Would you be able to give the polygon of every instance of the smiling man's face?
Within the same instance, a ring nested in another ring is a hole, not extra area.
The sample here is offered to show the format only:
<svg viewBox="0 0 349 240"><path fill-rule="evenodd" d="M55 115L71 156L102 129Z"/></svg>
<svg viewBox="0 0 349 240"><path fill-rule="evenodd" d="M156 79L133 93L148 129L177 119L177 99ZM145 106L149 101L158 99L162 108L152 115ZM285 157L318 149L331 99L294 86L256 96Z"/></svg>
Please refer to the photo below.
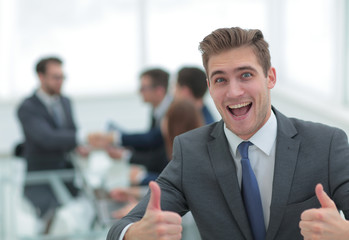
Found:
<svg viewBox="0 0 349 240"><path fill-rule="evenodd" d="M209 91L218 111L222 117L228 128L230 130L242 139L247 140L253 135L266 123L270 116L271 112L270 90L275 86L276 78L275 69L271 67L266 77L261 66L258 62L254 53L252 47L239 47L239 48L228 50L216 55L211 56L208 62L208 77Z"/></svg>

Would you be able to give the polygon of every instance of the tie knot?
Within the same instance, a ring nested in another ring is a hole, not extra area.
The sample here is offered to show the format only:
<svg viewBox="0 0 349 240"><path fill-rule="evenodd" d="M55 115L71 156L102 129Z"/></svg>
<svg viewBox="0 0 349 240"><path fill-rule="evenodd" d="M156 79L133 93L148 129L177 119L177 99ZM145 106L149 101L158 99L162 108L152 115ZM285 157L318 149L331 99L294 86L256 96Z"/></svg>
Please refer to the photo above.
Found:
<svg viewBox="0 0 349 240"><path fill-rule="evenodd" d="M249 141L244 141L240 143L238 147L238 149L242 158L244 159L248 159L248 149L250 145L251 145L253 144Z"/></svg>

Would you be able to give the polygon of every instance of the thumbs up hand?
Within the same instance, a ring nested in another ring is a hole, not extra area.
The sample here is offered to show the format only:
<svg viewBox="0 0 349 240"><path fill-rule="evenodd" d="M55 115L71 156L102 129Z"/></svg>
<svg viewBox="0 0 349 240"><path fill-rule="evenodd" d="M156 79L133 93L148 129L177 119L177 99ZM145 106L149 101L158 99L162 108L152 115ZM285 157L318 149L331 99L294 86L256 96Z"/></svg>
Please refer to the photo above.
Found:
<svg viewBox="0 0 349 240"><path fill-rule="evenodd" d="M159 186L156 182L150 182L149 187L151 191L150 199L145 213L143 217L140 221L133 224L127 231L124 238L126 240L136 240L140 239L145 240L167 239L172 240L177 240L181 239L182 226L181 225L181 217L177 213L166 211L162 211L160 204L161 190Z"/></svg>
<svg viewBox="0 0 349 240"><path fill-rule="evenodd" d="M299 224L300 229L304 239L309 240L315 239L320 240L331 240L335 239L340 240L342 239L345 240L349 239L349 221L344 220L340 215L337 209L335 204L328 196L324 191L322 184L317 184L315 189L316 195L321 205L321 208L315 209L311 209L304 211L301 215L301 220Z"/></svg>

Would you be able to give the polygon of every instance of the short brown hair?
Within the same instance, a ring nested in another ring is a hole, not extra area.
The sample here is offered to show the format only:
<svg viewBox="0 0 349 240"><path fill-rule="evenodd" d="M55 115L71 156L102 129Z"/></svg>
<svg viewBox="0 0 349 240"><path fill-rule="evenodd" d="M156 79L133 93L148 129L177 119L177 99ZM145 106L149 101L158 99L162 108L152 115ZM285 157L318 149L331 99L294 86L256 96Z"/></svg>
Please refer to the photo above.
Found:
<svg viewBox="0 0 349 240"><path fill-rule="evenodd" d="M201 51L202 55L203 64L207 74L208 72L208 63L209 59L212 55L216 55L222 53L223 51L241 47L246 46L251 46L256 56L259 63L262 67L262 69L266 77L271 66L269 47L268 43L264 39L264 37L261 31L257 29L242 29L238 27L233 27L231 28L221 28L214 31L203 39L199 46L199 50Z"/></svg>
<svg viewBox="0 0 349 240"><path fill-rule="evenodd" d="M158 86L162 87L167 91L169 83L169 73L166 71L162 69L158 68L154 68L152 69L148 69L144 71L140 74L140 77L147 76L149 76L151 79L153 88L154 87L158 87Z"/></svg>
<svg viewBox="0 0 349 240"><path fill-rule="evenodd" d="M202 99L204 96L207 90L206 76L203 70L200 69L195 67L184 67L179 70L177 80L177 84L180 86L185 86L189 88L193 95L195 99Z"/></svg>
<svg viewBox="0 0 349 240"><path fill-rule="evenodd" d="M62 65L63 63L63 62L60 58L52 56L53 57L49 57L40 59L35 68L35 69L38 74L40 73L45 74L48 63L56 63Z"/></svg>

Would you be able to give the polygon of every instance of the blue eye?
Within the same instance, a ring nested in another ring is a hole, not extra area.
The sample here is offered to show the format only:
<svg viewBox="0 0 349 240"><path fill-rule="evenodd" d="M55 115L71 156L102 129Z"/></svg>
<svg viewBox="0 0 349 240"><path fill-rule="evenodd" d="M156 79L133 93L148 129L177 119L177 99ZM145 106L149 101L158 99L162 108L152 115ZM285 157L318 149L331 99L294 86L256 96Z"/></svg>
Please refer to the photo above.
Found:
<svg viewBox="0 0 349 240"><path fill-rule="evenodd" d="M225 79L223 78L218 78L214 81L217 83L220 83L225 81Z"/></svg>
<svg viewBox="0 0 349 240"><path fill-rule="evenodd" d="M252 77L252 74L250 73L243 73L242 76L244 78L248 78Z"/></svg>

